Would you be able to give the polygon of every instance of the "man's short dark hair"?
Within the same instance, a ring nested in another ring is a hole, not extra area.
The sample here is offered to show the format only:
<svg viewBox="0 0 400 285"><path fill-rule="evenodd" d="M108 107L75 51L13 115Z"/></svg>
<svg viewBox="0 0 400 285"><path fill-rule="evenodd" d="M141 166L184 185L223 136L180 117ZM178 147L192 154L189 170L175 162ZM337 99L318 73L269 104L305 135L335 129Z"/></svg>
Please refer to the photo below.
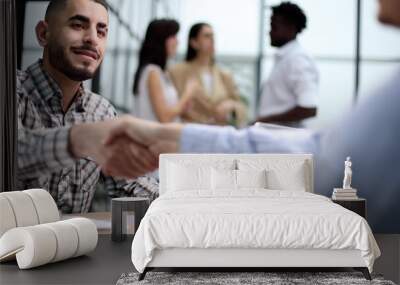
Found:
<svg viewBox="0 0 400 285"><path fill-rule="evenodd" d="M295 4L288 2L284 2L280 4L272 7L273 15L278 15L284 18L284 20L295 26L297 30L297 33L300 33L305 27L306 29L307 20L306 16L301 8Z"/></svg>
<svg viewBox="0 0 400 285"><path fill-rule="evenodd" d="M71 0L50 0L46 10L45 16L45 20L48 21L50 16L64 8L65 8L67 2ZM106 0L90 0L88 1L92 1L101 5L108 11L108 4Z"/></svg>

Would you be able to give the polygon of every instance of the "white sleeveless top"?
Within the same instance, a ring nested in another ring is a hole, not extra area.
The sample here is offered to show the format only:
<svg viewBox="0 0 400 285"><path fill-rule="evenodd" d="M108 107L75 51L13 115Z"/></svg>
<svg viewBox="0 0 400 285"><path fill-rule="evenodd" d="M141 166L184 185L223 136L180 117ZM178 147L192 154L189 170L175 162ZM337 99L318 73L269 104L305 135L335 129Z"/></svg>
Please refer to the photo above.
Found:
<svg viewBox="0 0 400 285"><path fill-rule="evenodd" d="M159 73L164 96L165 96L165 100L168 106L173 106L177 104L179 100L177 91L173 84L166 73L158 66L153 64L149 64L144 67L141 73L139 80L138 93L135 97L134 103L133 114L137 117L148 120L153 121L158 121L157 117L154 111L150 100L148 86L148 80L149 72L153 70ZM181 118L177 117L172 121L179 122Z"/></svg>

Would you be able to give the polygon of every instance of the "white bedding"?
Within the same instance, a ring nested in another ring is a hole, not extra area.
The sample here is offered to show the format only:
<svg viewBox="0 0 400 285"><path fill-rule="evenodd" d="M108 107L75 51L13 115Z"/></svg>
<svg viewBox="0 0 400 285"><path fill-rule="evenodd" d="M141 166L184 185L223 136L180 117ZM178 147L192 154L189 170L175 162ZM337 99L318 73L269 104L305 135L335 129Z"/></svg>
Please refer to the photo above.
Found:
<svg viewBox="0 0 400 285"><path fill-rule="evenodd" d="M361 255L371 273L374 261L381 254L367 222L360 216L332 202L327 198L319 195L303 192L254 189L249 189L245 191L239 191L225 196L215 197L204 195L200 197L197 191L187 191L183 194L166 193L154 201L143 219L134 238L132 246L132 261L136 269L141 273L152 258L155 249L175 248L270 248L279 249L283 248L294 249L356 249L361 251Z"/></svg>

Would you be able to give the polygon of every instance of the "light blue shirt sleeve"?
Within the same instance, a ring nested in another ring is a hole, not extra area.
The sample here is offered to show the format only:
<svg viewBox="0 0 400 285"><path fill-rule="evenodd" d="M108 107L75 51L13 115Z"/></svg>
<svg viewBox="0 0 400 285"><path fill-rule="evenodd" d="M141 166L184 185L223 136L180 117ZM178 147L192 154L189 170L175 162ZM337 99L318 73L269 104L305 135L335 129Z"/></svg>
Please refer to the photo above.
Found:
<svg viewBox="0 0 400 285"><path fill-rule="evenodd" d="M211 126L207 125L188 124L184 127L180 144L180 152L185 153L315 153L318 143L318 134L308 130L299 129L294 131L290 130L271 130L255 126L240 130L230 127Z"/></svg>
<svg viewBox="0 0 400 285"><path fill-rule="evenodd" d="M352 187L357 188L359 196L367 199L367 219L374 233L400 233L400 208L398 204L400 200L400 69L394 77L382 88L360 100L356 107L335 125L320 132L315 132L307 130L289 131L285 130L270 130L259 127L251 127L241 130L237 130L231 127L224 127L190 124L185 126L182 133L180 144L180 151L186 153L314 153L315 165L315 192L323 195L330 196L334 187L341 187L344 173L344 161L348 155L352 158L353 166L353 176Z"/></svg>

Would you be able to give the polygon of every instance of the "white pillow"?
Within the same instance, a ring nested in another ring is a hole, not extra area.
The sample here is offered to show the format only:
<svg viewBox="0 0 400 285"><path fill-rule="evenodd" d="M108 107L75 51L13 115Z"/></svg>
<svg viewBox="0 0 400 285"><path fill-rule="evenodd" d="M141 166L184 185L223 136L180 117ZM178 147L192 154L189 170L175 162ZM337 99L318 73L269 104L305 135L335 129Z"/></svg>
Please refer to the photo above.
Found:
<svg viewBox="0 0 400 285"><path fill-rule="evenodd" d="M169 163L167 171L168 176L167 179L167 191L185 191L203 189L211 189L211 168L209 167L190 166L190 167L181 164Z"/></svg>
<svg viewBox="0 0 400 285"><path fill-rule="evenodd" d="M215 169L213 168L211 172L212 189L215 191L232 191L239 190L243 188L267 188L266 170L233 170Z"/></svg>
<svg viewBox="0 0 400 285"><path fill-rule="evenodd" d="M236 175L237 187L238 189L243 188L267 188L267 172L264 168L263 170L236 170Z"/></svg>
<svg viewBox="0 0 400 285"><path fill-rule="evenodd" d="M304 191L305 193L306 181L304 163L302 164L298 164L294 167L280 170L275 169L267 171L268 188L274 190Z"/></svg>
<svg viewBox="0 0 400 285"><path fill-rule="evenodd" d="M211 173L211 179L212 183L211 187L213 191L223 190L232 191L236 190L236 170L222 169L218 169L212 168Z"/></svg>
<svg viewBox="0 0 400 285"><path fill-rule="evenodd" d="M258 159L239 159L237 162L239 170L259 170L266 169L266 174L267 188L273 190L303 191L305 191L308 184L308 181L306 177L306 164L304 160L294 160L288 159L267 160L269 161Z"/></svg>

